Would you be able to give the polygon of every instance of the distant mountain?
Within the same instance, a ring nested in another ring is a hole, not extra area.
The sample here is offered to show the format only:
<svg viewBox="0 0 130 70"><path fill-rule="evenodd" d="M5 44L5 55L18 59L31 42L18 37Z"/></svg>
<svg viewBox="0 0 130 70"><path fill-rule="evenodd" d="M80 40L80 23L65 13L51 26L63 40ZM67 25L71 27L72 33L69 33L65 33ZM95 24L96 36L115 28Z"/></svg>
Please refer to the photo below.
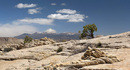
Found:
<svg viewBox="0 0 130 70"><path fill-rule="evenodd" d="M37 39L44 38L44 37L51 38L55 40L68 40L75 39L79 39L79 33L44 33L46 32L42 33L36 33L38 32L31 34L29 34L25 33L21 35L14 37L20 39L24 39L25 36L29 36L33 38L33 39Z"/></svg>

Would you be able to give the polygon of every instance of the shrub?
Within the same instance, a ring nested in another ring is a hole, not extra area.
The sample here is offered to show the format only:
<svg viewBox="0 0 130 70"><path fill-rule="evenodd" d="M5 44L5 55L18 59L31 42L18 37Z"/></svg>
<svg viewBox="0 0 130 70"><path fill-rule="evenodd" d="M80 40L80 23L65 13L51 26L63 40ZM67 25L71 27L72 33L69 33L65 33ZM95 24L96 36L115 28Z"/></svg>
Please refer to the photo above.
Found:
<svg viewBox="0 0 130 70"><path fill-rule="evenodd" d="M30 43L32 40L32 38L28 36L27 35L24 39L24 45L26 43Z"/></svg>
<svg viewBox="0 0 130 70"><path fill-rule="evenodd" d="M64 39L62 40L61 41L61 42L65 42L68 41Z"/></svg>
<svg viewBox="0 0 130 70"><path fill-rule="evenodd" d="M19 46L15 48L18 50L19 50L25 47L23 45L19 45Z"/></svg>
<svg viewBox="0 0 130 70"><path fill-rule="evenodd" d="M55 67L53 67L53 70L57 70L57 68Z"/></svg>
<svg viewBox="0 0 130 70"><path fill-rule="evenodd" d="M98 48L101 48L102 46L101 42L100 41L97 45Z"/></svg>
<svg viewBox="0 0 130 70"><path fill-rule="evenodd" d="M4 48L4 52L8 52L14 50L11 48Z"/></svg>
<svg viewBox="0 0 130 70"><path fill-rule="evenodd" d="M110 35L109 38L112 38Z"/></svg>
<svg viewBox="0 0 130 70"><path fill-rule="evenodd" d="M63 47L59 47L57 50L57 53L61 52L62 50L63 52Z"/></svg>
<svg viewBox="0 0 130 70"><path fill-rule="evenodd" d="M30 70L30 68L25 69L28 70Z"/></svg>

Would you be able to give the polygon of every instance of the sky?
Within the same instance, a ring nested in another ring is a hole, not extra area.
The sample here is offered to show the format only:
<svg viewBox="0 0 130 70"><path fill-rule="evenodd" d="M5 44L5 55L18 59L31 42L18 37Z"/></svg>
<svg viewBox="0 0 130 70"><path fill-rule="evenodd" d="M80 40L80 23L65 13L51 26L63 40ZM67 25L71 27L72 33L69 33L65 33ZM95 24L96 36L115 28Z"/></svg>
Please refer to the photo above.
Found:
<svg viewBox="0 0 130 70"><path fill-rule="evenodd" d="M124 32L130 31L130 0L0 0L0 36L3 37L11 37L19 35L25 33L44 32L51 33L55 33L72 32L77 33L80 29L82 32L84 26L88 24L92 24L95 23L99 31L95 32L95 35L107 35L116 34Z"/></svg>

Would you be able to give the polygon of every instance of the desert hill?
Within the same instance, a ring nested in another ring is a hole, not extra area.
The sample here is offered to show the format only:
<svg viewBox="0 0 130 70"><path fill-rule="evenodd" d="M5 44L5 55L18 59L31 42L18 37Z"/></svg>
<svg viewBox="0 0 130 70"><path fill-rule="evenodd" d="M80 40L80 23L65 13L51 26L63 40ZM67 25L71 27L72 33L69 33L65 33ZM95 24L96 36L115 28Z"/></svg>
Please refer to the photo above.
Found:
<svg viewBox="0 0 130 70"><path fill-rule="evenodd" d="M23 40L11 37L0 37L0 45L13 44L17 44L22 42Z"/></svg>

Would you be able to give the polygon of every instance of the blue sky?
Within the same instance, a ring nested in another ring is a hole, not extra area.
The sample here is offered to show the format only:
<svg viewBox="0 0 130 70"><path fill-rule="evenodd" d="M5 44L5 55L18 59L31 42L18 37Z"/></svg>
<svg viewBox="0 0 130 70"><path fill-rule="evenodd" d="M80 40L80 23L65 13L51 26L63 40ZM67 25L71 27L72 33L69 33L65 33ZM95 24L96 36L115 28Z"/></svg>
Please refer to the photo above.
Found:
<svg viewBox="0 0 130 70"><path fill-rule="evenodd" d="M82 29L83 26L89 24L95 23L97 25L98 29L98 31L94 34L99 35L97 34L104 35L115 34L130 31L130 0L0 0L0 36L14 36L19 35L23 33L43 32L53 33L72 32L77 32Z"/></svg>

